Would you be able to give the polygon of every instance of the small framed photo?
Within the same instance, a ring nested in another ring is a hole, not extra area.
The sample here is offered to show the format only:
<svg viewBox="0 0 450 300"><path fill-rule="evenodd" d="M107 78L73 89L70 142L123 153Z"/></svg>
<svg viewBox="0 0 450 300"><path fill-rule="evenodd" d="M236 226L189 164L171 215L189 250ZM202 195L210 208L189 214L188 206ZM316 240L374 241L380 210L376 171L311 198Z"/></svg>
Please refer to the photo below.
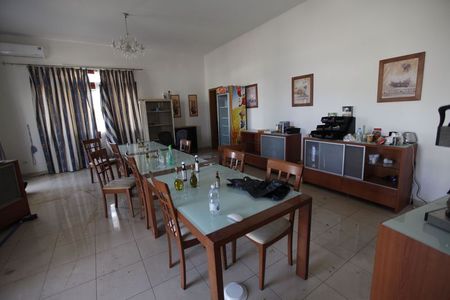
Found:
<svg viewBox="0 0 450 300"><path fill-rule="evenodd" d="M245 90L246 100L247 108L257 108L258 106L258 93L257 84L252 84L247 86L246 85Z"/></svg>
<svg viewBox="0 0 450 300"><path fill-rule="evenodd" d="M198 115L198 108L197 95L188 95L189 111L190 118L191 117L197 117Z"/></svg>
<svg viewBox="0 0 450 300"><path fill-rule="evenodd" d="M303 106L313 106L313 96L314 74L306 74L308 75L297 76L292 78L292 107Z"/></svg>
<svg viewBox="0 0 450 300"><path fill-rule="evenodd" d="M181 110L180 99L179 95L171 95L172 104L173 108L173 112L174 118L181 118Z"/></svg>
<svg viewBox="0 0 450 300"><path fill-rule="evenodd" d="M424 68L425 52L413 54L381 60L379 63L378 89L377 102L411 101L420 100L421 96L423 77Z"/></svg>

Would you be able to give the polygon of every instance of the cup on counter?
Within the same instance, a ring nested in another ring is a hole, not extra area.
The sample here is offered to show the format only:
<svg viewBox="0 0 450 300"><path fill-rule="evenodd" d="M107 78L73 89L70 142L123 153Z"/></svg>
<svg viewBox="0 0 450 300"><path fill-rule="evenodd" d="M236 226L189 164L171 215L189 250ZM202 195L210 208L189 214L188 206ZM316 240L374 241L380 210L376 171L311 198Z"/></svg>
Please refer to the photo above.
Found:
<svg viewBox="0 0 450 300"><path fill-rule="evenodd" d="M367 141L368 143L372 143L373 142L373 138L374 138L373 134L369 134L365 137L367 137Z"/></svg>

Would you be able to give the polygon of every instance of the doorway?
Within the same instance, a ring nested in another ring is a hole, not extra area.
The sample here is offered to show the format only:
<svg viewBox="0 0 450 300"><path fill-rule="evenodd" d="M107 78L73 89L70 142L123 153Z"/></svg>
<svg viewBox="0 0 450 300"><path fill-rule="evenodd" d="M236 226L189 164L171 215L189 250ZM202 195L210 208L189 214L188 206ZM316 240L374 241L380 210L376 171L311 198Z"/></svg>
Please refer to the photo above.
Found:
<svg viewBox="0 0 450 300"><path fill-rule="evenodd" d="M217 108L216 91L217 87L209 89L209 97L210 117L211 139L211 145L212 149L217 149L218 147L218 125L217 112Z"/></svg>

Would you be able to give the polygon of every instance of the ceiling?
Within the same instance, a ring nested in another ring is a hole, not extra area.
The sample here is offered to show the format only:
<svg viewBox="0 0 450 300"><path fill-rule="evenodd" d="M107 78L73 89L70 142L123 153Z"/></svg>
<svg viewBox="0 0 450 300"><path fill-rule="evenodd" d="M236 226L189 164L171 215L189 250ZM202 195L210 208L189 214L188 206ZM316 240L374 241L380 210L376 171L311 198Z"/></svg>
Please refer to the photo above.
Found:
<svg viewBox="0 0 450 300"><path fill-rule="evenodd" d="M123 35L124 29L122 12L129 12L130 16L128 20L129 31L133 35L148 48L157 47L177 47L206 53L277 16L307 0L127 0L0 0L0 34L6 34L30 36L40 38L66 40L104 44L110 44L112 39L116 39Z"/></svg>

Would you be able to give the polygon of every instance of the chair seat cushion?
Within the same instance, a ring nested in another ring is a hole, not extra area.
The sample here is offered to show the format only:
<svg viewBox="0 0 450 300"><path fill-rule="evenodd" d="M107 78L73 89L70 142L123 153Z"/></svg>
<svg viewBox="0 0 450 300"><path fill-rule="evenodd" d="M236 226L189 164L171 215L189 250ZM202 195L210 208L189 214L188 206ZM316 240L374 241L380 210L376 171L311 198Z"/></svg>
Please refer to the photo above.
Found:
<svg viewBox="0 0 450 300"><path fill-rule="evenodd" d="M289 220L282 217L262 227L247 234L246 236L253 241L259 244L265 244L271 241L281 234L284 231L289 228L290 224Z"/></svg>
<svg viewBox="0 0 450 300"><path fill-rule="evenodd" d="M135 179L134 177L126 177L124 178L116 179L111 181L102 188L105 190L124 189L129 189L133 188L136 184Z"/></svg>

